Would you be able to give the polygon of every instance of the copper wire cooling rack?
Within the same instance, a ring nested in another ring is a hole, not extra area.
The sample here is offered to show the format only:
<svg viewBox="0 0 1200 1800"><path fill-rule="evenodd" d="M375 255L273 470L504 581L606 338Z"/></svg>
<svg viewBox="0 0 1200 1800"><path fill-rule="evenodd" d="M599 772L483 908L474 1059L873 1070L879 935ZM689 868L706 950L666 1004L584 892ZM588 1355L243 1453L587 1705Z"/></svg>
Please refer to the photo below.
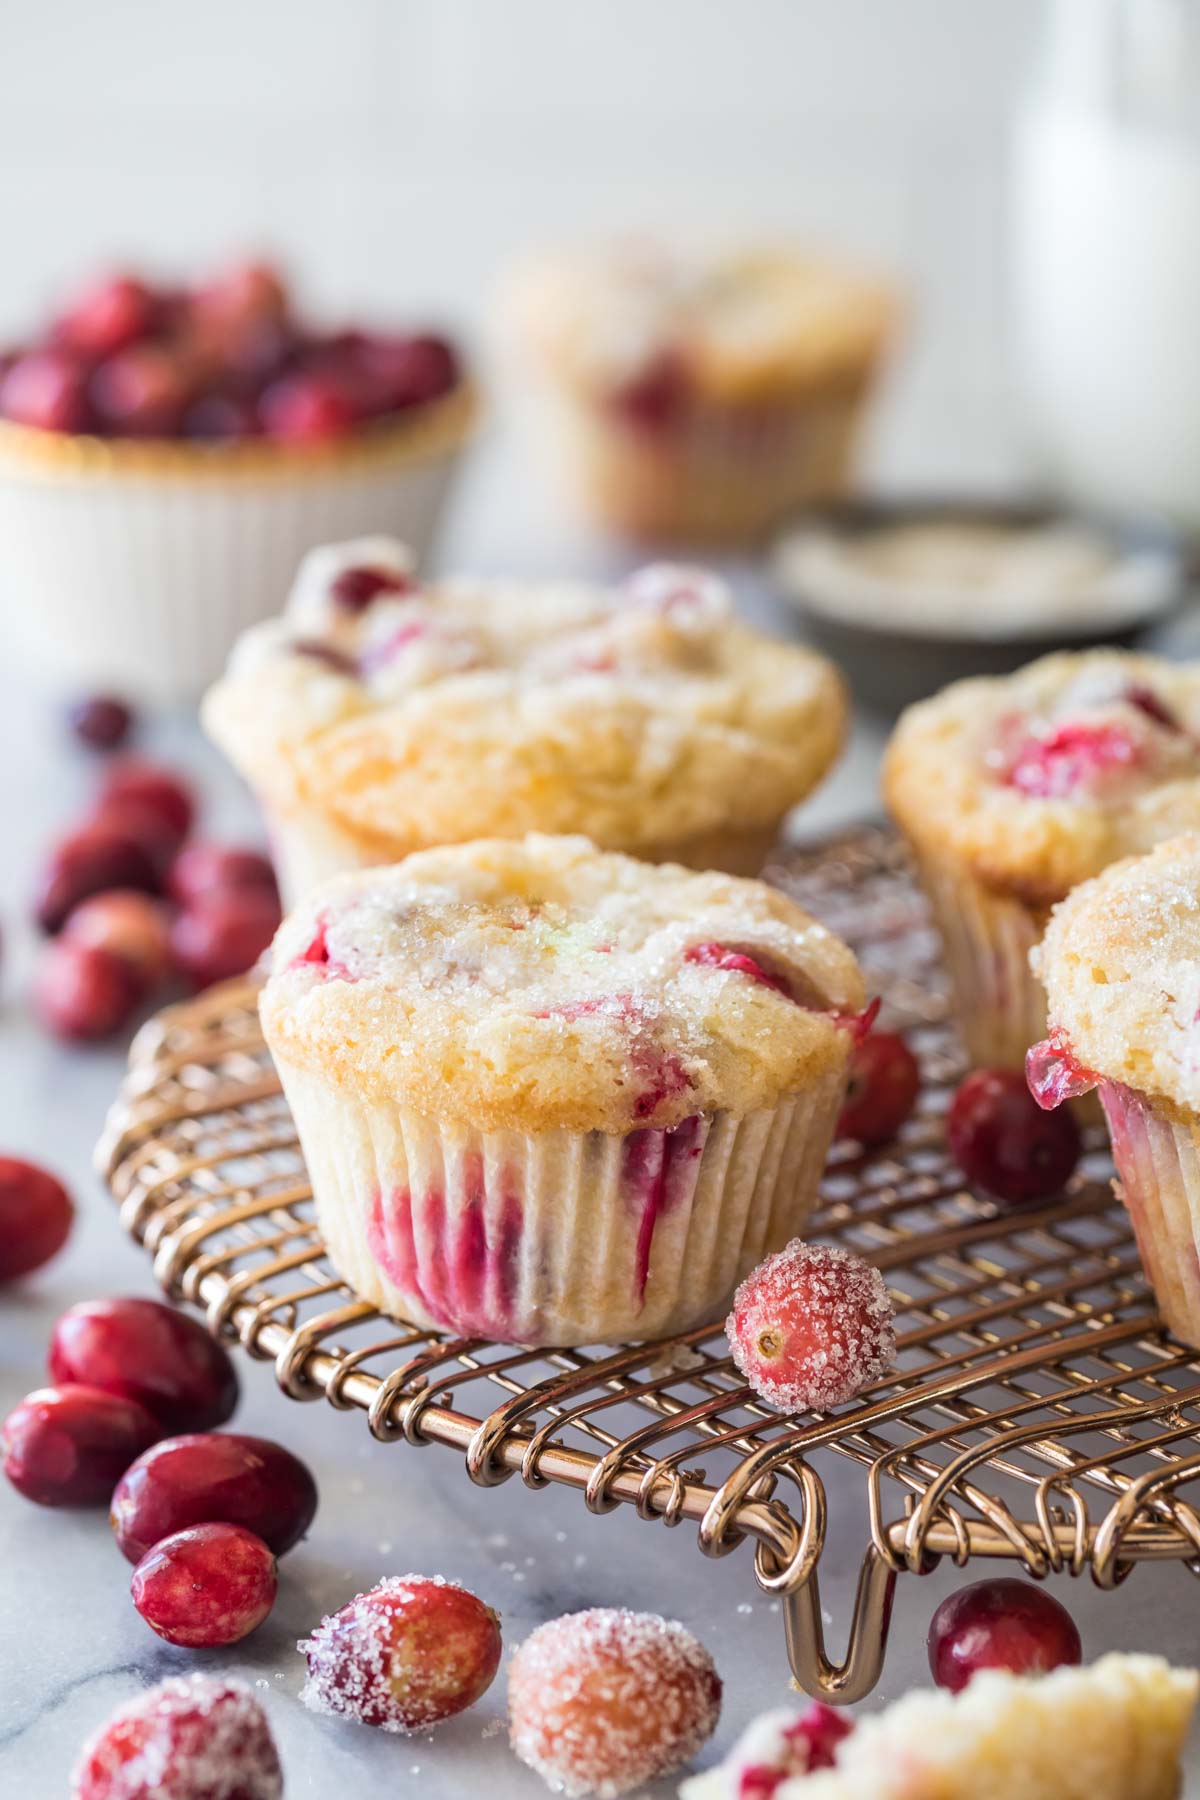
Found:
<svg viewBox="0 0 1200 1800"><path fill-rule="evenodd" d="M164 1012L141 1030L99 1154L126 1228L153 1253L156 1276L171 1296L204 1308L211 1328L273 1364L286 1395L364 1411L375 1437L456 1449L475 1483L491 1487L517 1474L532 1489L556 1482L578 1490L594 1514L628 1504L647 1522L694 1525L702 1552L719 1557L750 1540L758 1585L781 1600L792 1672L802 1688L840 1702L865 1696L881 1672L896 1576L929 1568L935 1558L1006 1557L1036 1576L1065 1569L1114 1588L1138 1560L1174 1558L1200 1574L1200 1514L1181 1492L1200 1472L1200 1360L1163 1334L1104 1157L1097 1151L1058 1204L1006 1214L965 1189L944 1151L940 1118L963 1061L947 1016L939 950L901 848L888 832L870 828L780 856L767 873L855 945L891 1019L921 1054L925 1080L920 1110L894 1147L872 1158L834 1153L815 1230L864 1252L884 1270L899 1310L898 1368L837 1413L782 1419L760 1406L732 1368L719 1328L610 1352L524 1350L405 1329L354 1298L325 1261L294 1129L258 1029L253 979L230 984ZM826 1654L817 1579L828 1519L824 1476L837 1456L863 1470L867 1543L844 1661Z"/></svg>

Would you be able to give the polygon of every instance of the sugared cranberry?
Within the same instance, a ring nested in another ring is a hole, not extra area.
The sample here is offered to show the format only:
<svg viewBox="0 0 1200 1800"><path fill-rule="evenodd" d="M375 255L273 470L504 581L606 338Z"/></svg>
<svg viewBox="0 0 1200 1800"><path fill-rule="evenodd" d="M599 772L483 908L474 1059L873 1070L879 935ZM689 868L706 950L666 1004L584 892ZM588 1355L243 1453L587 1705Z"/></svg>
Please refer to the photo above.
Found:
<svg viewBox="0 0 1200 1800"><path fill-rule="evenodd" d="M168 1680L121 1707L86 1744L72 1779L71 1800L282 1800L284 1777L264 1711L249 1689L237 1683L202 1674Z"/></svg>
<svg viewBox="0 0 1200 1800"><path fill-rule="evenodd" d="M682 359L674 352L664 352L641 373L616 390L611 397L611 406L630 426L649 434L666 433L678 423L686 409L691 385L687 369Z"/></svg>
<svg viewBox="0 0 1200 1800"><path fill-rule="evenodd" d="M894 1313L880 1271L844 1248L806 1243L798 1239L760 1264L738 1288L726 1326L733 1362L756 1393L778 1412L825 1410L848 1401L891 1366L895 1352Z"/></svg>
<svg viewBox="0 0 1200 1800"><path fill-rule="evenodd" d="M251 438L259 434L258 414L250 398L235 394L215 391L200 395L190 402L183 414L181 429L183 437L199 441L216 442L233 442Z"/></svg>
<svg viewBox="0 0 1200 1800"><path fill-rule="evenodd" d="M120 1550L134 1562L163 1537L192 1525L214 1520L244 1526L263 1539L277 1557L286 1553L309 1529L317 1507L317 1490L309 1469L287 1449L269 1440L237 1434L214 1432L167 1438L130 1465L113 1493L110 1519Z"/></svg>
<svg viewBox="0 0 1200 1800"><path fill-rule="evenodd" d="M238 1401L238 1379L228 1352L197 1320L157 1300L135 1297L91 1300L76 1304L58 1319L51 1338L48 1367L55 1382L82 1382L135 1400L157 1419L163 1432L206 1432L229 1419Z"/></svg>
<svg viewBox="0 0 1200 1800"><path fill-rule="evenodd" d="M856 1044L851 1055L845 1102L837 1124L836 1135L870 1147L890 1141L912 1111L921 1084L917 1060L899 1035L880 1032L867 1035Z"/></svg>
<svg viewBox="0 0 1200 1800"><path fill-rule="evenodd" d="M273 1607L277 1586L276 1561L268 1546L256 1535L240 1526L210 1522L181 1530L161 1540L138 1562L131 1580L131 1595L136 1610L158 1635L173 1644L191 1647L216 1647L240 1641L260 1625Z"/></svg>
<svg viewBox="0 0 1200 1800"><path fill-rule="evenodd" d="M1018 1205L1044 1199L1060 1192L1078 1164L1081 1148L1080 1129L1069 1110L1044 1112L1032 1095L1021 1072L1003 1069L981 1069L970 1074L958 1088L947 1116L947 1141L952 1155L965 1176L997 1199Z"/></svg>
<svg viewBox="0 0 1200 1800"><path fill-rule="evenodd" d="M142 809L160 820L164 837L170 837L178 846L186 836L194 823L195 804L191 789L179 775L164 766L139 758L123 758L108 769L100 797L99 810L102 814L116 814L126 805Z"/></svg>
<svg viewBox="0 0 1200 1800"><path fill-rule="evenodd" d="M177 434L189 394L190 383L187 369L172 351L153 343L143 343L121 350L98 365L89 382L89 398L100 429L122 437L167 438Z"/></svg>
<svg viewBox="0 0 1200 1800"><path fill-rule="evenodd" d="M381 411L398 411L436 399L452 390L460 380L460 367L454 350L444 339L431 335L418 335L414 337L371 339L359 347L360 360L378 389Z"/></svg>
<svg viewBox="0 0 1200 1800"><path fill-rule="evenodd" d="M311 1638L299 1644L307 1659L308 1673L303 1699L312 1710L354 1719L395 1733L427 1729L473 1705L490 1686L499 1664L501 1649L500 1621L496 1613L466 1589L441 1579L411 1575L390 1578L321 1621Z"/></svg>
<svg viewBox="0 0 1200 1800"><path fill-rule="evenodd" d="M265 390L259 402L259 415L262 426L269 437L294 444L313 444L332 441L344 436L356 423L356 414L343 384L320 374L298 374L283 377Z"/></svg>
<svg viewBox="0 0 1200 1800"><path fill-rule="evenodd" d="M60 350L35 350L17 357L0 381L0 415L17 423L57 432L82 432L89 424L86 371L74 357Z"/></svg>
<svg viewBox="0 0 1200 1800"><path fill-rule="evenodd" d="M214 894L235 891L254 891L277 897L276 877L270 860L262 853L253 849L199 842L186 846L172 863L167 882L167 892L179 906L195 905Z"/></svg>
<svg viewBox="0 0 1200 1800"><path fill-rule="evenodd" d="M65 1040L88 1041L106 1038L129 1024L144 996L140 978L130 963L106 948L70 940L65 935L49 943L42 952L35 983L35 1000L38 1016L47 1029Z"/></svg>
<svg viewBox="0 0 1200 1800"><path fill-rule="evenodd" d="M112 695L96 695L76 702L70 709L68 716L69 727L77 740L90 748L105 751L117 749L128 737L133 721L132 708L124 701Z"/></svg>
<svg viewBox="0 0 1200 1800"><path fill-rule="evenodd" d="M108 951L126 962L137 976L142 995L151 996L169 981L174 965L170 944L170 923L163 905L141 892L117 889L92 896L72 911L63 929L63 939Z"/></svg>
<svg viewBox="0 0 1200 1800"><path fill-rule="evenodd" d="M126 274L117 274L98 280L82 292L57 322L54 333L57 342L93 361L110 356L148 335L155 321L155 297L141 280Z"/></svg>
<svg viewBox="0 0 1200 1800"><path fill-rule="evenodd" d="M21 1158L0 1156L0 1282L12 1280L34 1271L53 1257L65 1244L73 1223L74 1207L65 1187L51 1173Z"/></svg>
<svg viewBox="0 0 1200 1800"><path fill-rule="evenodd" d="M1081 1660L1081 1641L1076 1625L1062 1604L1043 1588L1012 1578L995 1578L971 1584L944 1600L933 1615L926 1641L931 1672L937 1685L953 1692L961 1691L979 1669L1003 1669L1019 1675L1044 1673L1063 1665L1077 1665Z"/></svg>
<svg viewBox="0 0 1200 1800"><path fill-rule="evenodd" d="M246 972L259 959L270 943L280 923L279 903L267 891L249 889L218 892L184 909L177 916L172 931L172 950L179 966L196 991Z"/></svg>
<svg viewBox="0 0 1200 1800"><path fill-rule="evenodd" d="M576 1794L622 1795L672 1771L693 1756L711 1735L719 1718L722 1684L707 1649L681 1625L650 1614L599 1608L564 1616L541 1626L521 1645L512 1663L509 1681L510 1743L517 1757L557 1791Z"/></svg>
<svg viewBox="0 0 1200 1800"><path fill-rule="evenodd" d="M114 889L132 889L153 894L161 886L158 868L145 846L117 817L99 818L68 835L54 848L42 871L35 897L35 917L44 931L51 933L58 931L74 908L95 894Z"/></svg>
<svg viewBox="0 0 1200 1800"><path fill-rule="evenodd" d="M45 1506L87 1506L107 1504L123 1471L160 1435L156 1420L135 1401L84 1384L39 1389L26 1396L7 1418L0 1433L0 1455L8 1481L27 1498Z"/></svg>
<svg viewBox="0 0 1200 1800"><path fill-rule="evenodd" d="M1067 798L1080 787L1114 772L1134 767L1139 759L1138 747L1127 731L1117 725L1067 722L1036 738L1030 738L1020 745L1007 769L1006 780L1031 798Z"/></svg>
<svg viewBox="0 0 1200 1800"><path fill-rule="evenodd" d="M411 578L401 570L362 566L355 566L340 571L332 583L330 596L335 606L341 610L353 614L361 613L377 598L384 594L396 595L411 592L413 585Z"/></svg>

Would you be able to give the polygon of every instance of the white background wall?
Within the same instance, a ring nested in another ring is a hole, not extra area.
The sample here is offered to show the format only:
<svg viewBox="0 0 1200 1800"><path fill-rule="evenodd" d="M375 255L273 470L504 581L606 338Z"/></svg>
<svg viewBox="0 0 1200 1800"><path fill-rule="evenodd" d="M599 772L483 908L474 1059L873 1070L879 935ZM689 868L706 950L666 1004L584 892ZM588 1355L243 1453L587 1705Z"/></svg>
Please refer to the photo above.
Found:
<svg viewBox="0 0 1200 1800"><path fill-rule="evenodd" d="M985 477L1002 462L1010 431L1003 317L1003 178L1006 125L1038 37L1041 0L311 0L0 0L0 329L13 332L78 272L121 256L184 272L243 245L277 248L303 272L307 290L334 309L426 308L476 326L497 272L514 252L545 239L647 225L734 236L770 227L837 245L901 270L913 292L913 340L881 423L879 458L919 477Z"/></svg>

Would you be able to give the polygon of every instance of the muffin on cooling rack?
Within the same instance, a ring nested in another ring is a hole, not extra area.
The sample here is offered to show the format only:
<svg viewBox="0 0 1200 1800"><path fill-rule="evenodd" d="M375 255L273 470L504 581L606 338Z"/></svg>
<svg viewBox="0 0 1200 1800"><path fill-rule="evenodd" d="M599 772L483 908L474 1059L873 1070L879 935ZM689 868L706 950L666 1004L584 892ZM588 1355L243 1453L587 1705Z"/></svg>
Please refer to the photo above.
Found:
<svg viewBox="0 0 1200 1800"><path fill-rule="evenodd" d="M404 547L381 537L324 549L305 560L284 617L245 635L203 710L208 729L257 791L267 816L286 894L293 901L315 880L347 868L394 861L415 850L490 835L519 836L529 830L586 833L601 846L655 859L756 874L786 812L824 775L841 745L845 719L844 689L831 665L807 650L768 639L735 620L724 583L706 572L664 565L646 568L619 587L454 580L425 586L416 581Z"/></svg>
<svg viewBox="0 0 1200 1800"><path fill-rule="evenodd" d="M1044 657L1010 677L976 678L957 683L903 714L886 754L884 773L885 800L914 852L944 943L963 1035L976 1062L1017 1067L1046 1027L1044 999L1027 961L1055 903L1112 862L1200 824L1200 668L1107 650Z"/></svg>
<svg viewBox="0 0 1200 1800"><path fill-rule="evenodd" d="M533 835L423 851L396 866L338 876L311 894L280 928L261 1004L263 1027L296 1121L330 1258L349 1284L377 1307L428 1328L558 1346L656 1336L718 1317L747 1269L798 1233L811 1209L841 1099L864 990L850 949L786 898L763 884L601 853L585 839Z"/></svg>
<svg viewBox="0 0 1200 1800"><path fill-rule="evenodd" d="M683 1783L682 1800L865 1800L1046 1800L1174 1800L1180 1790L1180 1759L1197 1697L1198 1676L1153 1656L1110 1654L1088 1668L1064 1668L1025 1678L986 1668L960 1694L917 1690L861 1723L821 1706L804 1714L770 1713L754 1721L722 1766Z"/></svg>
<svg viewBox="0 0 1200 1800"><path fill-rule="evenodd" d="M1028 1070L1033 1091L1047 1107L1096 1086L1105 1112L1125 1201L1148 1276L1170 1330L1187 1342L1200 1346L1200 836L1185 835L1113 865L1057 906L1032 962L1046 987L1051 1036L1029 1053Z"/></svg>
<svg viewBox="0 0 1200 1800"><path fill-rule="evenodd" d="M896 326L898 304L892 290L870 277L785 248L686 259L656 248L541 258L514 278L511 304L515 330L539 376L555 433L556 460L587 510L623 533L688 540L739 539L762 532L798 504L836 497L847 487L865 407Z"/></svg>

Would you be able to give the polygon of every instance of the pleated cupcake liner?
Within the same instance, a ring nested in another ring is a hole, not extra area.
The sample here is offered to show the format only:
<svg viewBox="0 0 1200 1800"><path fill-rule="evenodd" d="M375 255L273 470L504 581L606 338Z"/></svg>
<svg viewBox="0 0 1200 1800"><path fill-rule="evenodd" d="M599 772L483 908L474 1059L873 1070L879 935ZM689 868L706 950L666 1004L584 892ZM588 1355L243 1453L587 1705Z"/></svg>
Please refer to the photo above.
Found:
<svg viewBox="0 0 1200 1800"><path fill-rule="evenodd" d="M1122 1196L1132 1224L1145 1271L1164 1319L1172 1333L1186 1343L1200 1347L1200 1121L1178 1122L1144 1095L1116 1083L1103 1082L1098 1091L1107 1121Z"/></svg>

